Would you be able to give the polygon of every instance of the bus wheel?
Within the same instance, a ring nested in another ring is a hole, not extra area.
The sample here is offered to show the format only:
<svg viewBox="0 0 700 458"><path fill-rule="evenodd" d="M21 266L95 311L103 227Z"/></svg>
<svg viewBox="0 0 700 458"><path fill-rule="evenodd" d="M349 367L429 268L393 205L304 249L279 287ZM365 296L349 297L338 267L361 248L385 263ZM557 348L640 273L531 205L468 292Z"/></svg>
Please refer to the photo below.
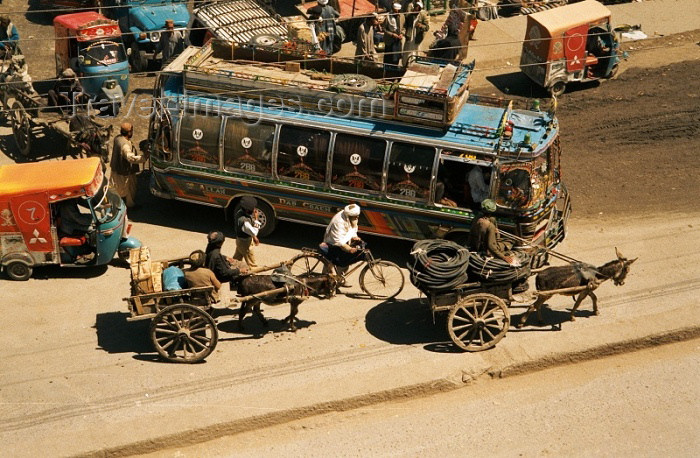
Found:
<svg viewBox="0 0 700 458"><path fill-rule="evenodd" d="M550 94L554 97L558 97L560 96L565 92L566 88L566 83L563 81L556 81L549 89Z"/></svg>

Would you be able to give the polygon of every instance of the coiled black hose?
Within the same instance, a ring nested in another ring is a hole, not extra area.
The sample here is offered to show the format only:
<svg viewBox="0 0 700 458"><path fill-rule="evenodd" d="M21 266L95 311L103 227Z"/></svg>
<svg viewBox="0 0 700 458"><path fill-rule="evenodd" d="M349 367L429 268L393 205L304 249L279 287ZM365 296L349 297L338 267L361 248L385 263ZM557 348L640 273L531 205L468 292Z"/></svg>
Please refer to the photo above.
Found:
<svg viewBox="0 0 700 458"><path fill-rule="evenodd" d="M520 267L515 267L504 261L498 258L486 257L482 254L478 253L472 253L469 259L468 272L469 276L473 279L489 282L517 282L526 279L530 276L530 255L521 251L513 251L508 254L520 262Z"/></svg>
<svg viewBox="0 0 700 458"><path fill-rule="evenodd" d="M429 291L433 292L438 291L450 290L467 281L467 271L470 255L468 249L454 242L440 239L431 239L416 242L411 249L412 260L407 265L410 275L411 282L419 289L424 292Z"/></svg>

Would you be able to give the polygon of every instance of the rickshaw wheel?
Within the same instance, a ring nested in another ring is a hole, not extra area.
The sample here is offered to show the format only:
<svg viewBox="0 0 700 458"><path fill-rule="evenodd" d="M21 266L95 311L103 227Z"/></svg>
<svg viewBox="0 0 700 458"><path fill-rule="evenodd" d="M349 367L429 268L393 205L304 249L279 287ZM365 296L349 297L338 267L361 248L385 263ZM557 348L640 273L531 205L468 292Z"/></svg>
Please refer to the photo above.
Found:
<svg viewBox="0 0 700 458"><path fill-rule="evenodd" d="M31 128L29 115L22 104L19 101L15 100L12 106L12 110L11 114L13 135L19 151L25 157L29 155L31 148Z"/></svg>
<svg viewBox="0 0 700 458"><path fill-rule="evenodd" d="M161 357L170 362L183 363L196 363L205 359L215 348L218 341L218 332L215 321L206 311L189 304L175 304L162 309L153 319L150 328L150 336L154 346Z"/></svg>
<svg viewBox="0 0 700 458"><path fill-rule="evenodd" d="M619 66L618 64L614 64L609 73L608 78L609 79L610 79L614 78L617 74L619 70Z"/></svg>
<svg viewBox="0 0 700 458"><path fill-rule="evenodd" d="M26 263L22 261L11 261L5 266L5 270L9 278L16 281L25 281L31 278L33 271L32 267Z"/></svg>
<svg viewBox="0 0 700 458"><path fill-rule="evenodd" d="M510 324L510 316L505 302L497 296L486 293L475 293L464 298L452 307L448 316L447 325L449 334L453 342L460 348L466 351L474 352L488 349L494 346L505 336Z"/></svg>
<svg viewBox="0 0 700 458"><path fill-rule="evenodd" d="M556 81L549 89L550 94L554 97L558 97L560 96L565 92L566 88L566 83L563 81Z"/></svg>

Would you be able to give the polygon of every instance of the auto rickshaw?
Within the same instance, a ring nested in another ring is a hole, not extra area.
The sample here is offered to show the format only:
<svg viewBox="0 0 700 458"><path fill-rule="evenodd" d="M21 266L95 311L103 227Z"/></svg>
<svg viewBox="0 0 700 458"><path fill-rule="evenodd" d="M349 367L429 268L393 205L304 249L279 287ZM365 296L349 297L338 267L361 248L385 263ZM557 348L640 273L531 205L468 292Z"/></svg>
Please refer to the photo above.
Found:
<svg viewBox="0 0 700 458"><path fill-rule="evenodd" d="M129 65L118 22L113 21L94 11L86 11L78 13L57 16L54 20L56 69L58 77L66 68L71 68L80 78L84 93L90 96L95 105L108 108L111 113L116 115L121 105L127 96L129 88Z"/></svg>
<svg viewBox="0 0 700 458"><path fill-rule="evenodd" d="M582 2L564 6L528 15L526 34L522 50L520 68L531 80L545 88L555 97L564 93L567 84L571 82L587 82L615 76L621 56L619 52L619 42L610 23L611 11L596 0L587 0Z"/></svg>
<svg viewBox="0 0 700 458"><path fill-rule="evenodd" d="M57 264L63 266L97 266L109 263L117 252L122 259L128 258L129 250L142 246L138 240L129 236L130 226L126 217L126 207L121 198L108 187L102 164L99 157L65 161L50 161L0 166L0 263L11 280L26 280L30 278L34 267Z"/></svg>

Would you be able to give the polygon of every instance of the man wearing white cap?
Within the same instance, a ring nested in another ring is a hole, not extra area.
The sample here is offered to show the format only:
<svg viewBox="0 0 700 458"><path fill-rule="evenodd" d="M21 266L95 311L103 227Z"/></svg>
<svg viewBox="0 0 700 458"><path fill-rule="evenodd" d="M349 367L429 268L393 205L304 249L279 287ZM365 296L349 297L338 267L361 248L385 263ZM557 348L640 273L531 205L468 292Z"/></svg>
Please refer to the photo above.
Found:
<svg viewBox="0 0 700 458"><path fill-rule="evenodd" d="M398 66L402 54L405 24L405 16L400 12L402 7L401 3L395 2L392 6L392 13L387 15L383 25L385 30L384 36L385 48L384 63L387 65Z"/></svg>
<svg viewBox="0 0 700 458"><path fill-rule="evenodd" d="M338 273L342 275L348 268L352 264L359 261L363 251L356 245L360 245L364 242L358 237L358 222L361 209L359 205L355 204L350 204L334 215L326 229L324 237L324 242L328 247L328 257L334 264Z"/></svg>
<svg viewBox="0 0 700 458"><path fill-rule="evenodd" d="M379 17L377 13L371 13L359 27L356 38L356 46L355 59L359 61L367 61L374 62L378 61L376 53L374 39L375 29L379 22Z"/></svg>

